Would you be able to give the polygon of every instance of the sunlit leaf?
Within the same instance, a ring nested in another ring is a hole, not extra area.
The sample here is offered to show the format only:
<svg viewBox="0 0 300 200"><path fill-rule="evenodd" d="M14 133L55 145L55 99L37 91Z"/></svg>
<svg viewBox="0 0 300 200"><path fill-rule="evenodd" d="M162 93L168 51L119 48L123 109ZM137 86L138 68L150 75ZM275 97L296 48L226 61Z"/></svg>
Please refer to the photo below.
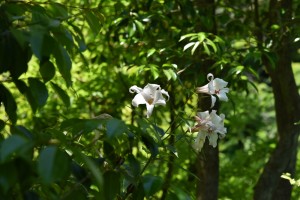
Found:
<svg viewBox="0 0 300 200"><path fill-rule="evenodd" d="M150 67L150 71L154 79L157 79L159 76L158 66L156 65L151 64Z"/></svg>
<svg viewBox="0 0 300 200"><path fill-rule="evenodd" d="M200 32L198 35L198 40L201 44L203 42L206 37L206 34L204 32Z"/></svg>
<svg viewBox="0 0 300 200"><path fill-rule="evenodd" d="M215 53L217 52L217 47L214 42L209 39L207 39L207 37L205 42L212 47Z"/></svg>
<svg viewBox="0 0 300 200"><path fill-rule="evenodd" d="M143 24L139 21L138 20L134 20L135 25L136 23L137 28L141 35L142 34L144 33L144 28Z"/></svg>
<svg viewBox="0 0 300 200"><path fill-rule="evenodd" d="M198 40L193 47L191 51L192 56L193 55L195 51L200 44L200 42Z"/></svg>
<svg viewBox="0 0 300 200"><path fill-rule="evenodd" d="M204 48L205 54L206 52L209 56L211 54L209 49L206 43L204 42L202 43Z"/></svg>
<svg viewBox="0 0 300 200"><path fill-rule="evenodd" d="M191 42L187 44L186 44L183 49L183 51L187 50L189 48L194 45L195 45L195 42Z"/></svg>
<svg viewBox="0 0 300 200"><path fill-rule="evenodd" d="M148 50L147 53L147 57L149 57L155 53L156 51L156 49L152 48Z"/></svg>
<svg viewBox="0 0 300 200"><path fill-rule="evenodd" d="M188 34L181 36L180 40L179 41L179 42L187 38L197 35L196 33L191 33L189 34Z"/></svg>

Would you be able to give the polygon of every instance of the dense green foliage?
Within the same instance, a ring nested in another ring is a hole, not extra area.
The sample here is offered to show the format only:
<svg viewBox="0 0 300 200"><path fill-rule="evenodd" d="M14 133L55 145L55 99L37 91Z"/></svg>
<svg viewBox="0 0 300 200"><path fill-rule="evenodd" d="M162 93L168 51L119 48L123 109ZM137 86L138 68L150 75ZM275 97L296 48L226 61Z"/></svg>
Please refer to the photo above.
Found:
<svg viewBox="0 0 300 200"><path fill-rule="evenodd" d="M261 24L265 34L266 45L261 48L253 29L255 22L251 1L217 1L214 15L206 11L212 8L192 0L175 1L159 0L126 1L121 0L101 1L2 1L0 5L0 199L145 199L159 199L167 189L167 199L196 199L196 185L198 181L195 162L197 154L190 145L196 136L188 130L194 126L193 116L199 111L197 104L198 98L194 88L207 84L206 76L209 72L229 82L229 102L217 104L218 111L226 115L227 136L219 142L220 164L219 199L252 199L253 188L269 155L276 143L276 125L272 92L269 86L269 78L263 67L263 59L273 66L277 59L269 43L276 43L284 32L277 23L271 27ZM147 118L144 104L136 108L131 105L134 94L129 93L129 88L134 85L143 87L148 83L156 83L169 92L170 98L166 106L155 107L151 118ZM290 26L293 34L294 61L298 61L299 27ZM262 14L268 7L261 2ZM171 165L173 170L169 178L168 171ZM297 187L294 196L299 195Z"/></svg>

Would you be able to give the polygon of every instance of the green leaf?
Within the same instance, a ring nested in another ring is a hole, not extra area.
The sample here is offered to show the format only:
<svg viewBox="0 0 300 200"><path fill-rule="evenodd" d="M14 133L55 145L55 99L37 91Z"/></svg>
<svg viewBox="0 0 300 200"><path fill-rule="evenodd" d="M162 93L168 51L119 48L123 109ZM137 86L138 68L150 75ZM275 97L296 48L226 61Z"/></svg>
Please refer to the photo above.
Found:
<svg viewBox="0 0 300 200"><path fill-rule="evenodd" d="M95 13L89 10L84 13L85 18L88 23L88 24L95 36L100 32L101 27L100 18L97 17L97 15L95 15Z"/></svg>
<svg viewBox="0 0 300 200"><path fill-rule="evenodd" d="M148 197L153 195L160 190L163 184L163 179L161 177L155 176L148 174L144 176L142 180L143 181L143 185L146 196Z"/></svg>
<svg viewBox="0 0 300 200"><path fill-rule="evenodd" d="M68 17L68 11L66 7L67 6L63 6L65 5L59 3L55 3L51 2L49 5L49 10L51 13L53 17L58 18L64 19Z"/></svg>
<svg viewBox="0 0 300 200"><path fill-rule="evenodd" d="M189 48L194 45L195 45L195 42L191 42L187 44L186 44L183 49L183 51L187 50Z"/></svg>
<svg viewBox="0 0 300 200"><path fill-rule="evenodd" d="M159 76L158 66L153 64L150 64L150 70L152 75L154 79L157 79Z"/></svg>
<svg viewBox="0 0 300 200"><path fill-rule="evenodd" d="M51 32L55 39L59 42L60 46L65 48L67 51L72 53L74 49L74 42L73 37L69 30L68 30L64 28L60 27Z"/></svg>
<svg viewBox="0 0 300 200"><path fill-rule="evenodd" d="M152 48L148 50L147 53L147 57L149 57L155 53L156 51L156 49Z"/></svg>
<svg viewBox="0 0 300 200"><path fill-rule="evenodd" d="M217 52L217 47L214 42L212 42L209 38L208 40L207 37L205 42L212 47L215 53Z"/></svg>
<svg viewBox="0 0 300 200"><path fill-rule="evenodd" d="M26 94L26 93L28 90L28 88L25 82L21 80L17 79L19 80L15 80L13 81L16 86L21 94Z"/></svg>
<svg viewBox="0 0 300 200"><path fill-rule="evenodd" d="M23 30L21 30L15 27L11 27L10 30L10 31L13 35L22 48L26 48L26 47L28 44L28 39L27 32L26 32Z"/></svg>
<svg viewBox="0 0 300 200"><path fill-rule="evenodd" d="M69 155L65 152L54 146L49 146L44 149L41 152L38 158L37 163L37 167L39 175L43 183L48 184L52 183L56 181L63 180L70 174L70 170L71 162Z"/></svg>
<svg viewBox="0 0 300 200"><path fill-rule="evenodd" d="M52 87L59 96L63 102L67 107L70 107L70 99L67 93L56 84L52 82L51 81L51 85Z"/></svg>
<svg viewBox="0 0 300 200"><path fill-rule="evenodd" d="M145 198L145 193L144 189L143 184L144 183L140 182L139 183L136 188L137 189L134 189L132 196L134 200L144 200Z"/></svg>
<svg viewBox="0 0 300 200"><path fill-rule="evenodd" d="M25 138L32 139L33 139L33 135L28 129L23 126L19 125L14 125L16 126L10 126L10 133L13 134L17 134L21 136L25 136Z"/></svg>
<svg viewBox="0 0 300 200"><path fill-rule="evenodd" d="M44 36L44 30L41 28L37 28L35 25L34 27L30 29L30 44L32 52L34 53L36 57L40 60L42 59L42 51Z"/></svg>
<svg viewBox="0 0 300 200"><path fill-rule="evenodd" d="M6 163L0 165L0 193L2 198L3 193L1 192L8 193L9 189L16 185L16 184L18 180L18 173L16 168L15 163L12 162ZM12 197L10 195L10 198L6 198L9 199Z"/></svg>
<svg viewBox="0 0 300 200"><path fill-rule="evenodd" d="M118 194L119 194L121 189L121 185L120 174L114 171L108 171L104 173L103 176L105 184L104 185L104 195L105 199L115 199Z"/></svg>
<svg viewBox="0 0 300 200"><path fill-rule="evenodd" d="M17 112L17 106L15 101L14 98L10 92L4 85L0 84L0 106L2 101L2 104L3 102L5 108L5 112L6 112L9 118L13 124L16 123L17 119L17 115L16 110Z"/></svg>
<svg viewBox="0 0 300 200"><path fill-rule="evenodd" d="M129 163L130 171L130 175L134 177L135 178L139 178L140 172L141 170L139 161L131 154L129 154L127 159Z"/></svg>
<svg viewBox="0 0 300 200"><path fill-rule="evenodd" d="M140 21L136 20L134 20L135 25L136 23L137 28L141 35L143 34L144 30L144 26Z"/></svg>
<svg viewBox="0 0 300 200"><path fill-rule="evenodd" d="M155 125L153 125L153 127L156 132L160 134L160 136L164 136L165 135L165 131L161 128Z"/></svg>
<svg viewBox="0 0 300 200"><path fill-rule="evenodd" d="M265 56L269 62L270 66L271 64L272 69L275 69L276 68L276 64L278 60L278 58L275 53L271 52L269 52L266 50L265 49L262 53L262 56Z"/></svg>
<svg viewBox="0 0 300 200"><path fill-rule="evenodd" d="M204 41L203 44L204 50L209 56L211 54L209 49L206 43Z"/></svg>
<svg viewBox="0 0 300 200"><path fill-rule="evenodd" d="M142 137L142 141L145 145L148 150L150 151L152 157L153 155L153 157L157 156L158 152L158 146L157 144L151 136L146 134L143 134Z"/></svg>
<svg viewBox="0 0 300 200"><path fill-rule="evenodd" d="M94 162L88 157L80 152L75 150L74 153L80 160L82 162L83 162L90 171L92 175L92 176L95 180L100 191L100 192L104 191L102 190L103 182L103 177L102 173L100 169L96 164L95 162Z"/></svg>
<svg viewBox="0 0 300 200"><path fill-rule="evenodd" d="M65 48L60 45L58 45L55 50L54 53L54 54L56 61L57 66L68 87L71 86L72 82L71 81L71 73L72 63L70 57Z"/></svg>
<svg viewBox="0 0 300 200"><path fill-rule="evenodd" d="M240 65L239 66L235 66L229 70L228 74L233 75L237 75L243 72L244 68L244 66Z"/></svg>
<svg viewBox="0 0 300 200"><path fill-rule="evenodd" d="M24 152L27 152L29 145L30 145L28 140L18 135L13 135L9 137L1 143L0 160L2 162L4 162L8 160L13 156L17 156L20 154L24 154Z"/></svg>
<svg viewBox="0 0 300 200"><path fill-rule="evenodd" d="M79 52L84 52L87 48L86 44L84 40L85 39L76 35L74 35L75 41L76 41L79 48Z"/></svg>
<svg viewBox="0 0 300 200"><path fill-rule="evenodd" d="M90 132L96 129L102 125L105 121L105 119L80 119L75 118L71 119L68 119L62 122L61 127L61 129L70 131L74 134L85 134Z"/></svg>
<svg viewBox="0 0 300 200"><path fill-rule="evenodd" d="M192 56L193 55L195 51L200 44L200 42L198 40L193 47L191 51Z"/></svg>
<svg viewBox="0 0 300 200"><path fill-rule="evenodd" d="M45 85L39 79L35 78L28 78L29 88L30 92L31 100L34 105L31 105L34 111L38 108L40 108L45 105L48 97L48 91Z"/></svg>
<svg viewBox="0 0 300 200"><path fill-rule="evenodd" d="M3 128L4 130L5 125L6 125L4 121L2 120L0 120L0 132Z"/></svg>
<svg viewBox="0 0 300 200"><path fill-rule="evenodd" d="M169 200L192 200L191 195L186 193L181 187L178 187L174 185L172 185L170 189L170 194L169 198L166 199Z"/></svg>
<svg viewBox="0 0 300 200"><path fill-rule="evenodd" d="M166 145L166 148L172 152L177 158L178 156L178 154L176 149L175 146L170 145Z"/></svg>
<svg viewBox="0 0 300 200"><path fill-rule="evenodd" d="M167 78L167 80L168 80L172 79L172 75L171 75L169 70L164 69L163 71L164 73Z"/></svg>
<svg viewBox="0 0 300 200"><path fill-rule="evenodd" d="M107 125L107 133L106 131L108 139L112 139L121 135L125 132L126 132L127 128L126 124L121 120L113 118L108 121L106 125Z"/></svg>
<svg viewBox="0 0 300 200"><path fill-rule="evenodd" d="M188 34L181 36L180 40L179 41L179 42L189 37L191 37L197 35L196 33L192 33Z"/></svg>
<svg viewBox="0 0 300 200"><path fill-rule="evenodd" d="M48 82L49 81L54 77L55 73L55 68L52 62L48 60L44 62L40 65L40 67L39 71L44 81L44 82Z"/></svg>
<svg viewBox="0 0 300 200"><path fill-rule="evenodd" d="M201 44L203 42L206 37L206 33L202 32L198 33L198 40Z"/></svg>

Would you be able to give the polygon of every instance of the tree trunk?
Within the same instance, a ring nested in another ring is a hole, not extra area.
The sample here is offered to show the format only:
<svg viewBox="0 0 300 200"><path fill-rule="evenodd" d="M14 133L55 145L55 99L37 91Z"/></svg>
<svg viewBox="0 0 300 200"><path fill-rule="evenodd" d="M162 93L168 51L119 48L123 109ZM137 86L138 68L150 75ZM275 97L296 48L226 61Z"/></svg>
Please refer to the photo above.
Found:
<svg viewBox="0 0 300 200"><path fill-rule="evenodd" d="M277 145L265 167L254 189L254 199L258 200L285 199L291 199L291 191L292 187L288 181L280 177L283 173L288 172L293 176L295 172L298 138L300 131L300 126L294 123L300 120L300 98L294 77L291 64L291 55L290 46L292 42L289 29L286 25L289 20L291 20L292 14L292 0L286 0L281 2L281 6L274 6L270 9L270 13L282 12L274 9L284 9L285 15L281 17L282 22L281 27L283 34L282 34L277 48L274 50L277 55L278 59L274 67L266 63L266 66L271 78L273 91L275 102L276 119L279 138Z"/></svg>
<svg viewBox="0 0 300 200"><path fill-rule="evenodd" d="M218 146L214 148L210 146L207 138L201 152L198 154L197 159L195 164L196 174L199 179L197 186L196 196L197 200L218 200L219 169L219 151ZM199 0L194 2L201 16L202 21L195 25L195 29L198 31L209 32L215 34L217 33L217 27L215 17L215 4L214 0ZM198 107L199 111L203 111L210 110L211 100L209 97L203 98L203 94L199 94L198 96L200 100ZM202 65L207 69L214 64L214 60L206 60Z"/></svg>
<svg viewBox="0 0 300 200"><path fill-rule="evenodd" d="M218 146L214 148L208 144L208 140L206 140L202 150L198 155L197 162L197 166L196 173L200 180L197 186L197 200L214 200L218 199L218 192L219 170L219 151Z"/></svg>

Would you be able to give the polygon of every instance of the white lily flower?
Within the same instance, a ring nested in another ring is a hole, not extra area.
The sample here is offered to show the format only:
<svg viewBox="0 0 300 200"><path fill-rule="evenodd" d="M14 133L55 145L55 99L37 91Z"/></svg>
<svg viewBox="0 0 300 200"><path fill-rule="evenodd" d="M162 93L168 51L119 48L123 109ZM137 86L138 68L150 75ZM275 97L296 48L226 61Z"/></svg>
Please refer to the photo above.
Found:
<svg viewBox="0 0 300 200"><path fill-rule="evenodd" d="M162 96L165 95L167 96L167 100L169 99L169 95L168 92L163 89L161 89L160 85L154 84L147 84L143 89L135 85L131 87L130 86L129 92L132 93L137 93L133 100L132 101L132 105L136 107L141 104L146 104L147 110L147 117L148 119L151 115L153 111L155 105L166 105L166 99Z"/></svg>
<svg viewBox="0 0 300 200"><path fill-rule="evenodd" d="M198 134L196 139L192 146L197 152L200 152L205 142L206 137L207 137L209 141L209 145L213 146L214 148L217 146L217 142L218 138L224 138L227 131L227 130L224 126L224 121L225 117L224 113L219 116L216 114L216 110L212 110L211 114L209 111L202 112L198 112L196 117L195 115L195 119L198 125L192 128L192 131L198 131Z"/></svg>
<svg viewBox="0 0 300 200"><path fill-rule="evenodd" d="M210 82L204 86L200 87L197 87L196 90L197 93L203 93L210 94L212 99L212 102L211 107L213 107L216 101L216 97L212 96L214 95L217 95L220 100L223 101L228 101L228 97L225 94L229 92L229 88L226 88L228 82L224 81L223 79L217 78L214 79L214 78L213 74L209 73L207 76L207 80Z"/></svg>

